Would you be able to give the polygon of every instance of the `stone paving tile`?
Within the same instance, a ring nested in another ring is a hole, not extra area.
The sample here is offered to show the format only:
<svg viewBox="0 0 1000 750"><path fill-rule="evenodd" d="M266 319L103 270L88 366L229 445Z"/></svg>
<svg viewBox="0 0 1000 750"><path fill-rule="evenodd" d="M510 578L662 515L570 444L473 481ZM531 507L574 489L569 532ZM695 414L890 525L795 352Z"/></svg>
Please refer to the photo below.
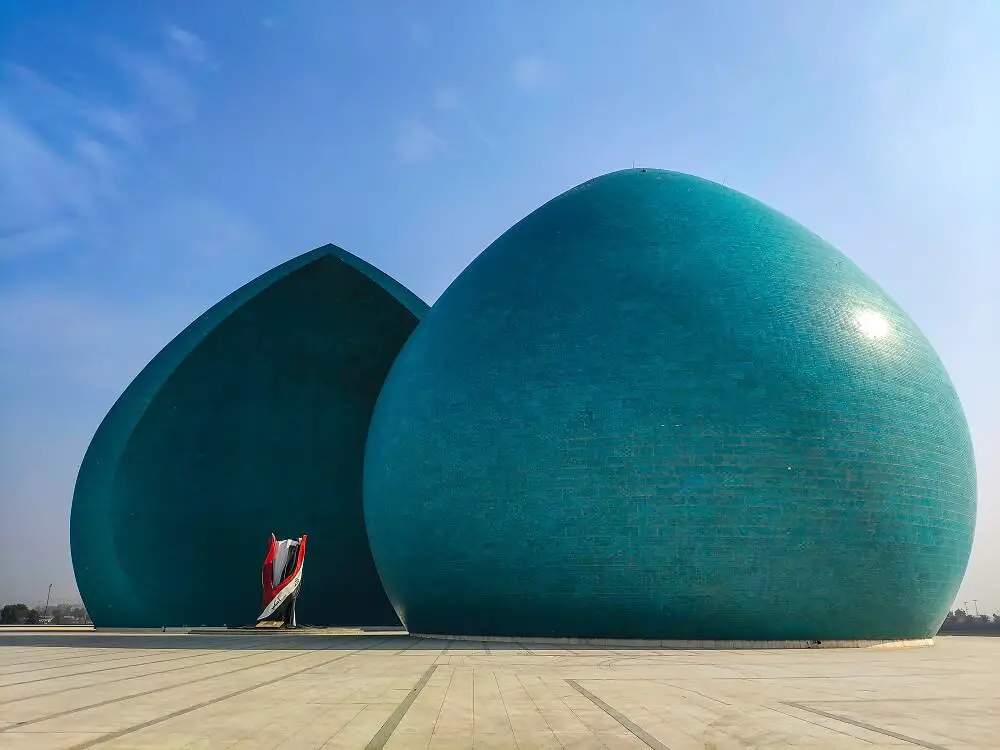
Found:
<svg viewBox="0 0 1000 750"><path fill-rule="evenodd" d="M916 737L926 742L947 747L1000 746L1000 712L995 713L992 727L983 724L984 702L973 698L964 700L944 699L929 701L917 699L867 701L804 702L805 707L813 711L820 711L863 724L876 725L880 728L906 736ZM927 714L929 708L942 718L947 717L947 721L928 722ZM1000 696L994 695L993 706L1000 706Z"/></svg>
<svg viewBox="0 0 1000 750"><path fill-rule="evenodd" d="M83 744L97 739L102 735L73 732L67 733L49 733L41 737L36 734L16 732L8 732L0 736L0 747L4 750L70 750Z"/></svg>
<svg viewBox="0 0 1000 750"><path fill-rule="evenodd" d="M231 750L350 748L553 748L782 748L997 748L995 737L1000 726L1000 638L941 638L934 648L887 650L766 651L689 651L420 640L395 633L361 637L354 633L318 636L292 634L255 638L227 635L64 634L61 640L0 635L0 749Z"/></svg>
<svg viewBox="0 0 1000 750"><path fill-rule="evenodd" d="M355 750L365 747L393 712L396 706L391 704L371 704L364 707L361 712L357 715L341 729L336 732L323 746L324 750L336 748L346 750Z"/></svg>
<svg viewBox="0 0 1000 750"><path fill-rule="evenodd" d="M425 748L429 746L453 679L454 669L444 666L439 666L414 701L409 710L404 716L385 746L387 750L401 750L418 747Z"/></svg>
<svg viewBox="0 0 1000 750"><path fill-rule="evenodd" d="M28 683L0 688L0 717L5 720L24 721L50 714L53 704L63 711L73 710L141 692L161 691L176 687L188 687L197 680L226 679L237 669L248 669L277 660L271 652L228 655L216 652L211 658L172 666L166 673L162 664L155 662L146 671L130 672L109 680L104 673L95 673L88 679L87 675Z"/></svg>
<svg viewBox="0 0 1000 750"><path fill-rule="evenodd" d="M40 732L82 731L87 732L113 732L233 692L273 679L281 678L287 671L319 662L328 657L322 652L300 652L290 656L285 655L276 659L273 653L258 655L249 670L237 673L235 666L227 669L216 667L209 672L196 668L190 669L190 679L173 676L167 684L169 689L150 694L131 695L164 686L157 681L111 690L76 691L51 697L58 700L23 701L10 704L0 704L0 719L18 721L37 720L49 713L54 714L80 708L84 709L62 715L31 725L31 731ZM93 703L120 697L116 702L84 708Z"/></svg>

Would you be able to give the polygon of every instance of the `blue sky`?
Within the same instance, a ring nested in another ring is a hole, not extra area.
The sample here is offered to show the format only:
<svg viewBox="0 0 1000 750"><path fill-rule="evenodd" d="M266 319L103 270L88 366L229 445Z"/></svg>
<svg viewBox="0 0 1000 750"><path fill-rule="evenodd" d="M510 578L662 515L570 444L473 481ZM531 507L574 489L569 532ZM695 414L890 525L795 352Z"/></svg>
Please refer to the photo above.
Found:
<svg viewBox="0 0 1000 750"><path fill-rule="evenodd" d="M1000 317L997 246L1000 235L1000 5L989 0L955 3L891 0L829 3L629 0L373 2L82 2L0 3L0 600L43 598L49 582L57 599L76 596L68 551L68 515L75 474L92 432L127 382L169 339L213 302L278 262L330 241L371 261L431 303L473 257L514 222L549 198L594 175L636 164L691 172L750 193L806 224L850 255L908 310L936 346L959 389L972 426L980 467L980 517L973 562L959 601L978 599L980 609L1000 609L1000 427L996 379ZM36 546L32 565L14 564L15 557Z"/></svg>

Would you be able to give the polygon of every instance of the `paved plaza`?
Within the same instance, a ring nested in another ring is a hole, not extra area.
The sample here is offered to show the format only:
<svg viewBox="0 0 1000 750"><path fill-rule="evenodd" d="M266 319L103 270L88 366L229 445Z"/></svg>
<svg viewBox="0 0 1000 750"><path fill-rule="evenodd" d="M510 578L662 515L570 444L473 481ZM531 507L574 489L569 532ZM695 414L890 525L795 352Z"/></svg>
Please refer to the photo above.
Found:
<svg viewBox="0 0 1000 750"><path fill-rule="evenodd" d="M1000 747L1000 638L940 637L933 647L892 649L738 650L671 650L425 640L398 633L324 631L315 633L216 634L66 632L62 633L0 633L0 748L40 750L154 748L200 749L435 748L670 748L990 748Z"/></svg>

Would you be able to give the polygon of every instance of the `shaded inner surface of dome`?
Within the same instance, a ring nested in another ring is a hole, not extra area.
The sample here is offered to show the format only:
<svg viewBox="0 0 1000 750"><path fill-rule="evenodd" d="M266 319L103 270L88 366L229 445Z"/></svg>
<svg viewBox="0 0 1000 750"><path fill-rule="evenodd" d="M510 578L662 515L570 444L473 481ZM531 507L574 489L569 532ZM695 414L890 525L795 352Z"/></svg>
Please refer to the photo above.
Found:
<svg viewBox="0 0 1000 750"><path fill-rule="evenodd" d="M95 624L110 627L213 626L250 624L259 613L262 565L271 533L287 538L309 533L299 622L326 625L384 625L399 624L374 567L365 530L361 495L364 448L372 409L391 363L427 306L382 273L338 247L325 246L284 263L223 299L178 335L141 372L110 411L96 433L78 476L71 520L71 544L78 587Z"/></svg>

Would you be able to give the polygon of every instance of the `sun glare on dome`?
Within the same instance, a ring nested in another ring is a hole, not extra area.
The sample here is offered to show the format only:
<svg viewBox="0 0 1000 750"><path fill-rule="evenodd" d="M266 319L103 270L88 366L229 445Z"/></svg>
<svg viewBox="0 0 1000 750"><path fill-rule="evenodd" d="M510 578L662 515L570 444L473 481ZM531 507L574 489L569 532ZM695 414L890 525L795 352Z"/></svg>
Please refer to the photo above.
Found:
<svg viewBox="0 0 1000 750"><path fill-rule="evenodd" d="M867 338L878 340L884 339L890 332L891 328L889 321L881 313L868 309L864 309L855 313L854 318L854 323L861 334Z"/></svg>

